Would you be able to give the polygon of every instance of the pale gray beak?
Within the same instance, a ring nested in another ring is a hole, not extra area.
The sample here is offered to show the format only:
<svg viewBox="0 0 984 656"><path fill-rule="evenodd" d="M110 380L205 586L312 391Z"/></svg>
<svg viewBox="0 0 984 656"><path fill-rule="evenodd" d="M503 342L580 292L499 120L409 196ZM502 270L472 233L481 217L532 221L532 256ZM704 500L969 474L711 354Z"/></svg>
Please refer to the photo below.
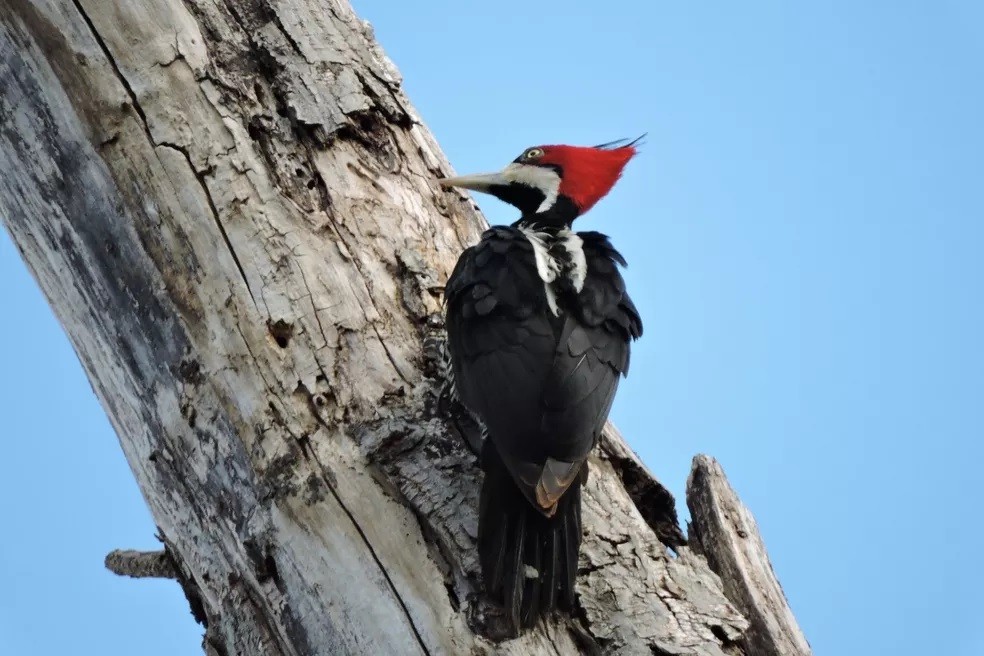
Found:
<svg viewBox="0 0 984 656"><path fill-rule="evenodd" d="M439 181L440 185L444 187L458 187L488 193L490 188L494 186L502 186L510 184L511 180L501 172L483 174L469 175L443 179Z"/></svg>

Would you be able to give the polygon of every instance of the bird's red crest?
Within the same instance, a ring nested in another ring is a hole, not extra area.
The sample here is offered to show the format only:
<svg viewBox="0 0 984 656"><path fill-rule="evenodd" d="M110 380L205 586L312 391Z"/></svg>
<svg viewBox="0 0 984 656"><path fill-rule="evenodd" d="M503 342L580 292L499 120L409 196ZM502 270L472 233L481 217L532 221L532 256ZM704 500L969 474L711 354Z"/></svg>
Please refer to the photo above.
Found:
<svg viewBox="0 0 984 656"><path fill-rule="evenodd" d="M595 147L587 147L560 145L546 145L540 147L544 154L539 160L538 164L551 164L562 168L562 178L559 193L571 199L578 208L580 214L584 214L611 190L621 175L626 164L637 152L634 142L618 147L601 146Z"/></svg>

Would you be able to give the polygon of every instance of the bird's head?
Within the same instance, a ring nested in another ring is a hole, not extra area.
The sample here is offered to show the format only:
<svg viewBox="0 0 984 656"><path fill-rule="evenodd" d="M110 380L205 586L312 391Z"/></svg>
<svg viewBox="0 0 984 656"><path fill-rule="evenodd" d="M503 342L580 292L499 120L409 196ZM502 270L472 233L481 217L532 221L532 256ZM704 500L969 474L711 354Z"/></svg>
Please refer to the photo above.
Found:
<svg viewBox="0 0 984 656"><path fill-rule="evenodd" d="M522 220L548 225L568 225L576 218L585 213L610 191L619 178L627 162L636 154L641 137L632 141L622 140L592 147L560 145L545 145L528 148L516 159L499 172L442 179L441 184L446 187L460 187L490 194L518 208L522 213Z"/></svg>

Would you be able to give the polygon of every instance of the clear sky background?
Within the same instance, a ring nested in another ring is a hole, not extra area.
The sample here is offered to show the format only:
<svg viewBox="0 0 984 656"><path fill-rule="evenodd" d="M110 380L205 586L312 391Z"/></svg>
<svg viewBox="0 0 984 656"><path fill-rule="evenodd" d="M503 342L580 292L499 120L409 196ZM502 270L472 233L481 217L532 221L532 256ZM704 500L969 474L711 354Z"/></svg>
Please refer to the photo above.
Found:
<svg viewBox="0 0 984 656"><path fill-rule="evenodd" d="M713 3L518 1L495 2L355 0L404 76L408 94L460 173L498 169L532 144L591 144L648 132L647 144L616 189L579 225L609 233L630 263L626 279L647 327L614 408L614 419L632 445L681 503L692 454L716 455L757 520L794 611L818 656L918 655L977 656L984 655L981 484L984 418L984 3L958 2ZM57 323L4 233L0 233L0 286L6 319L0 322L0 399L4 460L0 462L0 654L172 655L197 653L200 636L176 583L116 579L101 566L105 553L116 547L155 548L154 528L112 431ZM491 198L477 198L491 222L512 222L515 212Z"/></svg>

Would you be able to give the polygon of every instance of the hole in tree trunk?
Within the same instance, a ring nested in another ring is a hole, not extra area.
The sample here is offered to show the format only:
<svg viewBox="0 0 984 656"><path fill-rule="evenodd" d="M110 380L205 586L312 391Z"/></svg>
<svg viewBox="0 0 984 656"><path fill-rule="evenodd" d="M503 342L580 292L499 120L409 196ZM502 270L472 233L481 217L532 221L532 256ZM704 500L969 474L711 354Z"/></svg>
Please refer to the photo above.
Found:
<svg viewBox="0 0 984 656"><path fill-rule="evenodd" d="M294 325L281 319L275 322L268 322L268 329L270 334L280 348L287 348L289 341L293 335Z"/></svg>

